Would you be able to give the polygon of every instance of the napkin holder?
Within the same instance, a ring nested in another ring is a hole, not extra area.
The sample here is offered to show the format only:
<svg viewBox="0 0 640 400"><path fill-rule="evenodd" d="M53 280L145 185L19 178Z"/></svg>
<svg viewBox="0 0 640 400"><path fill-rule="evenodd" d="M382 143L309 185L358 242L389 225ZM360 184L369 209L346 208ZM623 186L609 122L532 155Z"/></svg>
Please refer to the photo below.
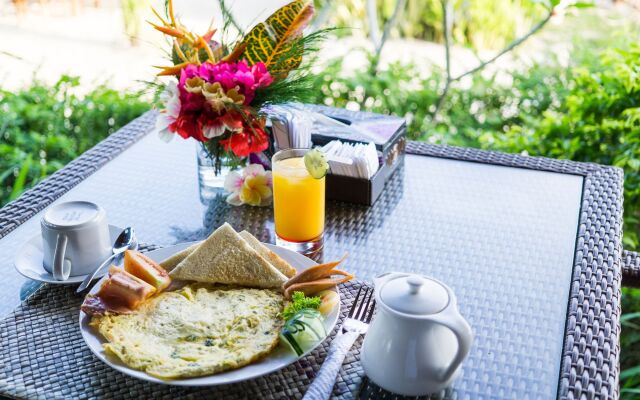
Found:
<svg viewBox="0 0 640 400"><path fill-rule="evenodd" d="M314 145L323 145L333 140L356 143L374 143L379 155L380 168L369 180L330 174L326 176L326 195L328 199L372 206L382 193L385 185L404 160L406 144L406 121L402 118L366 112L356 112L342 109L316 105L305 105L304 108L324 115L356 129L342 129L338 127L315 124L312 133L312 141Z"/></svg>

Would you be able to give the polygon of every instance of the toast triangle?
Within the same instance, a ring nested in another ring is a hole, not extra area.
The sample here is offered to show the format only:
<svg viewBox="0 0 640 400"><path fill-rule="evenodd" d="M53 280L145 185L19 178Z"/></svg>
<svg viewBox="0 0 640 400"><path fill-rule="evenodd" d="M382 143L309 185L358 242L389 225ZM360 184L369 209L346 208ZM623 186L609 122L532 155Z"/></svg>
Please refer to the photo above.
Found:
<svg viewBox="0 0 640 400"><path fill-rule="evenodd" d="M245 230L238 234L256 251L265 259L269 262L284 275L289 278L293 276L297 273L296 269L288 263L277 254L265 246L256 238L252 234Z"/></svg>
<svg viewBox="0 0 640 400"><path fill-rule="evenodd" d="M189 280L208 283L219 283L264 288L281 288L287 277L279 271L261 256L226 222L215 231L179 264L175 268L170 274L172 278L180 280Z"/></svg>
<svg viewBox="0 0 640 400"><path fill-rule="evenodd" d="M174 268L197 248L202 242L197 242L185 249L171 256L159 263L167 272L171 272Z"/></svg>

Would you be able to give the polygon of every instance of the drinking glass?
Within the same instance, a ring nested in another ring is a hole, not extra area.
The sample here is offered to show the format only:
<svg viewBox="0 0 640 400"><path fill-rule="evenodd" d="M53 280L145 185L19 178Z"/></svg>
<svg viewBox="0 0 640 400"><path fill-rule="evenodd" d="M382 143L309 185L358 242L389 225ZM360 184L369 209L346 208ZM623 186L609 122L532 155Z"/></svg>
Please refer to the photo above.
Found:
<svg viewBox="0 0 640 400"><path fill-rule="evenodd" d="M322 247L325 219L325 178L315 179L308 172L305 166L303 158L309 149L287 149L277 152L272 159L273 196L276 237L277 244L303 254L319 251Z"/></svg>

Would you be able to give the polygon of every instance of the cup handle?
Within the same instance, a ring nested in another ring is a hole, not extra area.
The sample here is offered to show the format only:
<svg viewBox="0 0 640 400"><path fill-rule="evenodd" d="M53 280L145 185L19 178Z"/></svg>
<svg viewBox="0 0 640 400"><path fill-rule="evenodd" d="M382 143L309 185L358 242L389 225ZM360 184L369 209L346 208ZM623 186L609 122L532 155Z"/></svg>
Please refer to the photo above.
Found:
<svg viewBox="0 0 640 400"><path fill-rule="evenodd" d="M71 265L70 261L67 259L65 259L66 247L67 247L68 239L66 235L60 234L57 237L57 238L53 261L53 275L56 280L60 281L64 281L68 279L70 275Z"/></svg>
<svg viewBox="0 0 640 400"><path fill-rule="evenodd" d="M448 310L443 311L442 314L433 319L433 321L446 327L452 331L457 339L458 349L450 365L439 374L438 380L443 383L449 380L467 356L470 350L473 340L473 335L471 327L457 309L454 304L449 306Z"/></svg>

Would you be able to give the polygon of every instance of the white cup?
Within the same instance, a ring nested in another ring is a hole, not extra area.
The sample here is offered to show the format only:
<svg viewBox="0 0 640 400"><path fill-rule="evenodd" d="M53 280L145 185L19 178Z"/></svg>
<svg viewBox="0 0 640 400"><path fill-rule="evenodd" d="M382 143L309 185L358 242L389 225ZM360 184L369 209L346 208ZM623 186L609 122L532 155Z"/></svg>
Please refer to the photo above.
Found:
<svg viewBox="0 0 640 400"><path fill-rule="evenodd" d="M43 245L43 266L45 270L52 274L55 279L61 281L67 280L71 276L85 275L94 271L99 264L111 255L112 247L106 213L99 205L86 201L72 201L54 205L46 211L41 221L41 226Z"/></svg>

